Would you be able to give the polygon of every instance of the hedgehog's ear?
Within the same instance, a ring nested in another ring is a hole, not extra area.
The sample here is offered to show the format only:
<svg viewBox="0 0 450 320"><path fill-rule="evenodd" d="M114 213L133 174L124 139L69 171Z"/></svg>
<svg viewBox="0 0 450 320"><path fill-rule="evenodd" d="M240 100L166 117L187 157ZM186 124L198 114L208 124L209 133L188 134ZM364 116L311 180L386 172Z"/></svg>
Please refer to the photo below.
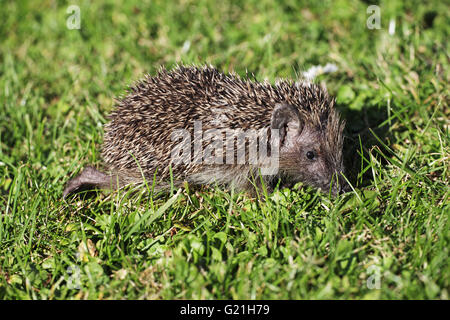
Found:
<svg viewBox="0 0 450 320"><path fill-rule="evenodd" d="M295 136L297 136L301 133L302 127L302 123L300 119L300 115L298 109L290 104L284 103L278 103L275 107L272 114L271 121L271 129L279 129L280 145L284 144L288 141Z"/></svg>

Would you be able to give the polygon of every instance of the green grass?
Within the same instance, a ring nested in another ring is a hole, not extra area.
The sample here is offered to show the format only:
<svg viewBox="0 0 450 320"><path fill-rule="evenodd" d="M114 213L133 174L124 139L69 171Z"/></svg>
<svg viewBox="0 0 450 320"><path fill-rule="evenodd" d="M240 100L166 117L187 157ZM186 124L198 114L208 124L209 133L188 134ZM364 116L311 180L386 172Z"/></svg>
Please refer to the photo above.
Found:
<svg viewBox="0 0 450 320"><path fill-rule="evenodd" d="M173 2L159 1L73 1L2 1L0 16L0 299L409 299L448 299L449 287L449 97L449 6L443 1L381 1L381 30L366 28L368 1L279 1L257 0L244 2L188 1ZM177 62L201 64L210 63L224 71L253 72L258 79L293 78L313 65L335 63L339 71L318 76L336 98L347 125L346 161L354 191L334 199L309 189L283 190L257 198L213 188L192 191L188 187L160 196L125 193L100 193L92 198L62 200L62 191L67 180L87 164L100 164L99 148L106 116L128 84L164 65L170 67ZM77 3L81 10L81 29L71 31L66 26L68 5ZM396 19L395 35L388 35L389 19Z"/></svg>

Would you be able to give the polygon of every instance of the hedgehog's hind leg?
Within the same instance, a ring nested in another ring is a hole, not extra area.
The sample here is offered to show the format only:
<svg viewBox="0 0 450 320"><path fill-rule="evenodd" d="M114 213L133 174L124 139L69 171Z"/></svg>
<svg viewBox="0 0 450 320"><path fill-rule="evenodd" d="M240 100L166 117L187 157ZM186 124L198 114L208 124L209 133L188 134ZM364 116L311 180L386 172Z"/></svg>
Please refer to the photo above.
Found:
<svg viewBox="0 0 450 320"><path fill-rule="evenodd" d="M81 174L69 181L66 187L63 192L63 198L66 198L69 194L91 189L98 188L113 188L118 183L113 181L112 176L101 172L90 166L88 166L83 170Z"/></svg>

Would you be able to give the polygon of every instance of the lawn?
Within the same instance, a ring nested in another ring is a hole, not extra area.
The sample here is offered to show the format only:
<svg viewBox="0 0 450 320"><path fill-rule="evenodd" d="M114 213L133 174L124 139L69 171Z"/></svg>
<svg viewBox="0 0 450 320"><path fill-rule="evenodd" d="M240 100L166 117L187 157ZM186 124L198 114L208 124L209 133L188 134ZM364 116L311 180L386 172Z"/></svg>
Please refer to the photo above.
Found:
<svg viewBox="0 0 450 320"><path fill-rule="evenodd" d="M359 1L353 0L294 1L251 0L247 1L1 1L0 18L0 299L448 299L449 289L449 117L449 5L442 1ZM99 192L93 197L61 197L66 182L88 164L101 164L100 149L106 117L127 87L147 73L154 74L161 65L171 68L177 63L202 65L207 62L226 72L253 73L258 80L284 78L299 79L303 72L316 65L336 64L337 72L319 74L314 82L322 83L337 100L337 107L347 122L345 146L346 162L352 191L334 198L310 188L280 189L271 194L251 195L213 187L194 190L188 186L161 194L142 192ZM379 29L373 12L368 6L378 4Z"/></svg>

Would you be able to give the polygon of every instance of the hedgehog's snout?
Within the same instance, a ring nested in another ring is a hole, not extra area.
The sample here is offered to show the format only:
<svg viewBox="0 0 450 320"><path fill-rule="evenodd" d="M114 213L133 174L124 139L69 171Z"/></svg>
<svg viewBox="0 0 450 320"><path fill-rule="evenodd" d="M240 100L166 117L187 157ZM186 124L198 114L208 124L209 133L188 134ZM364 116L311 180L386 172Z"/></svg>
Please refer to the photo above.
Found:
<svg viewBox="0 0 450 320"><path fill-rule="evenodd" d="M343 171L336 171L333 175L333 176L329 184L329 187L328 189L329 191L331 186L331 193L335 196L343 194L350 191L351 189L344 176Z"/></svg>

